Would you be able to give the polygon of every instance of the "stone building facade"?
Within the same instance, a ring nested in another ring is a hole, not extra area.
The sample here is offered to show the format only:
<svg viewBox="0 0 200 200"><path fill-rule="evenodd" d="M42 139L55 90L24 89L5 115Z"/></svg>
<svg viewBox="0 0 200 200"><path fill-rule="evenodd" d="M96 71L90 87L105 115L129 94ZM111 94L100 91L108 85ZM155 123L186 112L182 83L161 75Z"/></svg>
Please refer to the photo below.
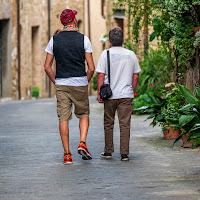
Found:
<svg viewBox="0 0 200 200"><path fill-rule="evenodd" d="M21 70L20 80L21 98L26 99L31 97L31 92L33 87L39 87L40 91L40 96L46 97L48 90L46 90L46 84L45 80L46 76L44 72L43 66L45 54L44 49L46 44L48 40L48 34L47 36L48 28L48 10L47 1L45 0L40 1L38 0L26 1L28 0L21 0L20 3L20 62L20 66Z"/></svg>
<svg viewBox="0 0 200 200"><path fill-rule="evenodd" d="M52 37L56 31L62 28L59 18L61 11L66 8L74 9L78 11L77 18L80 32L86 35L90 38L94 50L93 55L95 64L96 66L102 50L109 47L109 42L103 43L99 40L103 35L107 34L111 28L118 26L123 29L126 37L128 33L127 24L127 14L122 13L121 10L117 10L113 16L113 6L114 0L64 0L60 1L56 0L0 0L0 87L0 98L24 99L28 99L32 98L32 91L33 87L39 87L40 91L40 97L55 97L55 88L46 75L43 67L46 55L45 49L50 37ZM90 94L94 94L90 86L89 88ZM53 65L55 71L55 62Z"/></svg>
<svg viewBox="0 0 200 200"><path fill-rule="evenodd" d="M16 1L2 0L0 2L0 87L0 97L13 97L15 96L17 91L15 89L17 86L17 72L18 68L17 63L17 11L16 13L17 8Z"/></svg>
<svg viewBox="0 0 200 200"><path fill-rule="evenodd" d="M45 49L50 37L52 37L56 30L61 29L62 27L59 20L59 16L62 10L66 8L71 8L76 9L79 13L78 18L81 32L84 32L84 0L78 0L74 1L66 0L59 1L43 0L1 0L0 3L0 98L24 99L28 99L32 97L32 87L39 87L40 91L40 97L49 97L49 94L54 97L55 93L54 87L50 83L48 78L44 72L44 63L46 54Z"/></svg>

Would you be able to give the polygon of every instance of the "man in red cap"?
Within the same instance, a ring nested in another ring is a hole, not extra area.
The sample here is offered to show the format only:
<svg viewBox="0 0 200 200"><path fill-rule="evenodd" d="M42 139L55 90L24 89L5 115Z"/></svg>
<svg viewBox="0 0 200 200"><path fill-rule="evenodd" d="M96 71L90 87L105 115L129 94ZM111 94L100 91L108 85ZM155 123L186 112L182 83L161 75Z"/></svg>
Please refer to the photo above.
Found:
<svg viewBox="0 0 200 200"><path fill-rule="evenodd" d="M80 142L78 146L78 153L82 155L82 159L87 160L93 159L87 148L86 144L86 140L88 131L89 123L89 112L88 87L88 83L91 79L94 73L94 66L92 54L93 49L89 39L85 36L79 32L75 16L78 12L74 10L66 9L62 11L60 16L60 20L64 27L59 33L54 35L50 40L45 50L47 53L46 59L44 67L46 72L50 79L56 86L57 107L57 111L59 122L60 134L63 146L64 152L64 164L72 164L72 158L71 153L69 147L69 129L68 124L72 117L72 104L74 104L74 114L80 119L79 123L80 133ZM56 63L56 76L54 72L51 67L55 56ZM88 70L86 74L85 67L85 58L88 65Z"/></svg>

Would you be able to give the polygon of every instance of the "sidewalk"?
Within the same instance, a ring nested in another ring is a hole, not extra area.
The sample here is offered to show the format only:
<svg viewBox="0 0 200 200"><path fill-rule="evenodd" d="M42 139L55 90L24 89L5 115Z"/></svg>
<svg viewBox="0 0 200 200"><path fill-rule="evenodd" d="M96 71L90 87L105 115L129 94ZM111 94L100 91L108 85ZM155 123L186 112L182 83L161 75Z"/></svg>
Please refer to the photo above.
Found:
<svg viewBox="0 0 200 200"><path fill-rule="evenodd" d="M73 157L73 165L65 166L62 164L63 158L63 151L59 133L55 99L51 99L17 102L11 102L0 104L0 200L61 200L65 199L70 200L148 200L200 200L200 154L199 149L181 149L181 142L177 143L173 149L172 146L173 141L163 141L160 127L149 127L149 121L144 122L147 116L132 116L132 124L130 148L130 162L121 162L119 152L119 128L118 124L115 125L114 134L115 151L112 160L104 160L100 159L99 155L103 150L104 145L103 122L103 105L98 104L95 98L90 97L91 111L90 125L87 143L89 150L93 157L92 161L84 161L77 152L77 148L79 141L79 134L78 121L73 115L73 119L70 123L70 146Z"/></svg>

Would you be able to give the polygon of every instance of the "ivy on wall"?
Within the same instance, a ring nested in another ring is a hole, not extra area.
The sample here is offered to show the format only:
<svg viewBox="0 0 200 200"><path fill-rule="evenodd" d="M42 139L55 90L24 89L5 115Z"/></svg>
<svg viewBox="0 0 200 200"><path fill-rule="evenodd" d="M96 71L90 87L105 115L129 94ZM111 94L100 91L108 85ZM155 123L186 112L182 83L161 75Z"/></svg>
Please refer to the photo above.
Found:
<svg viewBox="0 0 200 200"><path fill-rule="evenodd" d="M163 0L161 7L157 9L158 15L152 19L152 23L154 30L150 37L151 42L155 37L159 38L160 36L161 41L166 42L170 42L170 43L174 50L175 55L179 64L188 67L193 66L194 62L193 63L194 55L194 43L195 39L194 34L194 27L200 26L200 4L199 0L192 0L194 1L186 0Z"/></svg>
<svg viewBox="0 0 200 200"><path fill-rule="evenodd" d="M149 38L150 42L156 38L160 41L162 45L167 45L172 48L175 59L177 70L176 68L177 74L179 67L187 69L195 66L195 48L199 48L198 45L194 46L195 42L195 37L194 28L200 26L200 0L137 0L117 0L114 4L115 8L126 7L126 12L131 16L132 22L127 25L131 27L131 35L132 39L136 44L140 42L140 35L142 28L145 28L143 24L147 23L153 26L153 32L151 33ZM148 15L148 18L144 17Z"/></svg>

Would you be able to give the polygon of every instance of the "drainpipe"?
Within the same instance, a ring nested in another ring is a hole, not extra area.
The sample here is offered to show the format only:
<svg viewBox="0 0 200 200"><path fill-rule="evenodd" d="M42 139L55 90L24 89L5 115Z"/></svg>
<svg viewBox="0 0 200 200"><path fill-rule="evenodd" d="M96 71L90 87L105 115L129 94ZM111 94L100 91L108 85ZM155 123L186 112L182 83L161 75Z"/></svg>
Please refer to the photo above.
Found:
<svg viewBox="0 0 200 200"><path fill-rule="evenodd" d="M20 101L21 97L21 66L20 68L21 64L21 60L20 58L21 52L20 37L20 0L18 0L16 1L17 5L17 42L18 40L17 44L17 48L18 62L18 98Z"/></svg>
<svg viewBox="0 0 200 200"><path fill-rule="evenodd" d="M1 69L0 73L1 85L1 98L3 98L3 63L2 58L3 60L2 49L2 24L0 21L0 65Z"/></svg>
<svg viewBox="0 0 200 200"><path fill-rule="evenodd" d="M87 3L88 9L87 7L88 11L88 36L91 42L91 31L90 18L90 0L88 0ZM89 95L93 94L92 93L91 83L89 83Z"/></svg>
<svg viewBox="0 0 200 200"><path fill-rule="evenodd" d="M130 40L130 31L131 33L130 27L131 29L130 24L130 17L131 13L130 15L131 11L130 0L128 2L128 40Z"/></svg>
<svg viewBox="0 0 200 200"><path fill-rule="evenodd" d="M51 36L51 16L50 18L51 11L51 7L50 0L48 0L48 40L50 40ZM51 98L51 81L49 78L49 98Z"/></svg>
<svg viewBox="0 0 200 200"><path fill-rule="evenodd" d="M91 38L91 32L90 19L90 0L88 0L88 37L90 38L90 42L91 40L90 36Z"/></svg>

